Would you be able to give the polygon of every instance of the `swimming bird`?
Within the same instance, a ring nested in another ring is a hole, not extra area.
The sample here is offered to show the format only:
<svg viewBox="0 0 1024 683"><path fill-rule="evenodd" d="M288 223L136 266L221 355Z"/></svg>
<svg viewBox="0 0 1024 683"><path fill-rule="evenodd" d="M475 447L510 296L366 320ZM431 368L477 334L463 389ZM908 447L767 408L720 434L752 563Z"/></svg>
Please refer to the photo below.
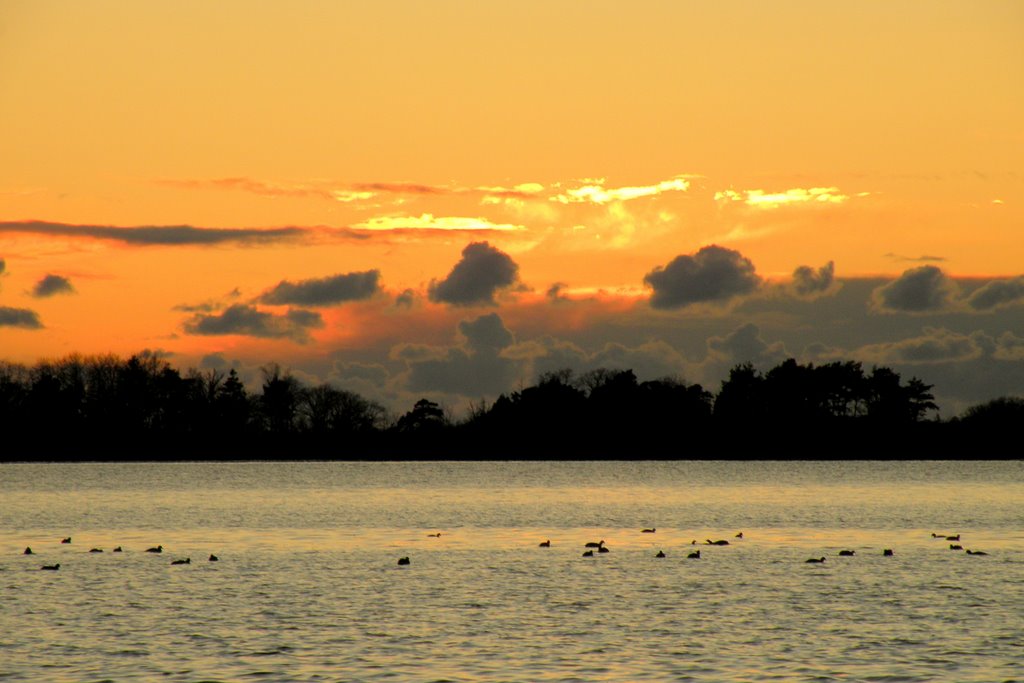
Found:
<svg viewBox="0 0 1024 683"><path fill-rule="evenodd" d="M546 540L544 541L539 543L539 547L549 547L552 545L551 544L550 540Z"/></svg>
<svg viewBox="0 0 1024 683"><path fill-rule="evenodd" d="M162 553L163 547L162 549L162 545L158 545L158 546L146 549L146 552L155 553Z"/></svg>
<svg viewBox="0 0 1024 683"><path fill-rule="evenodd" d="M659 551L655 556L657 558L662 558L666 557L665 553L663 551Z"/></svg>
<svg viewBox="0 0 1024 683"><path fill-rule="evenodd" d="M50 565L45 565L41 566L42 571L43 570L52 570L54 571L59 570L60 566L59 562L58 564Z"/></svg>
<svg viewBox="0 0 1024 683"><path fill-rule="evenodd" d="M609 548L606 548L608 547L602 545L598 548L598 552L601 553L606 553L610 552Z"/></svg>
<svg viewBox="0 0 1024 683"><path fill-rule="evenodd" d="M122 547L120 546L118 546L114 548L112 552L122 552Z"/></svg>
<svg viewBox="0 0 1024 683"><path fill-rule="evenodd" d="M89 552L92 553L100 553L104 552L102 549L98 548L91 548Z"/></svg>
<svg viewBox="0 0 1024 683"><path fill-rule="evenodd" d="M735 536L735 538L742 539L743 537L743 532L738 532Z"/></svg>
<svg viewBox="0 0 1024 683"><path fill-rule="evenodd" d="M966 554L971 555L987 555L989 554L983 551L973 551L967 548L966 553Z"/></svg>
<svg viewBox="0 0 1024 683"><path fill-rule="evenodd" d="M721 540L711 541L710 539L706 539L706 544L722 546L729 545L729 542L726 540Z"/></svg>
<svg viewBox="0 0 1024 683"><path fill-rule="evenodd" d="M218 561L219 561L219 559L216 555L212 554L209 557L209 561L213 562Z"/></svg>
<svg viewBox="0 0 1024 683"><path fill-rule="evenodd" d="M806 560L806 563L824 563L826 559L825 557L821 557L820 559L811 558Z"/></svg>
<svg viewBox="0 0 1024 683"><path fill-rule="evenodd" d="M691 545L695 545L697 544L696 540L691 540Z"/></svg>
<svg viewBox="0 0 1024 683"><path fill-rule="evenodd" d="M842 550L838 553L840 557L841 556L853 556L855 553L855 551L849 550Z"/></svg>
<svg viewBox="0 0 1024 683"><path fill-rule="evenodd" d="M171 564L174 565L179 565L190 564L190 558L185 558L187 559L181 560L182 559L172 561Z"/></svg>
<svg viewBox="0 0 1024 683"><path fill-rule="evenodd" d="M960 539L960 534L956 534L955 536L946 536L945 540L955 541L959 541Z"/></svg>
<svg viewBox="0 0 1024 683"><path fill-rule="evenodd" d="M892 549L883 549L883 556L893 556L893 554L894 554Z"/></svg>
<svg viewBox="0 0 1024 683"><path fill-rule="evenodd" d="M602 540L598 542L587 542L584 547L589 548L599 548L603 546L606 541Z"/></svg>
<svg viewBox="0 0 1024 683"><path fill-rule="evenodd" d="M949 547L950 550L961 550L963 549L962 545L958 544L950 544Z"/></svg>
<svg viewBox="0 0 1024 683"><path fill-rule="evenodd" d="M409 557L403 557L398 559L398 565L409 565L410 561Z"/></svg>
<svg viewBox="0 0 1024 683"><path fill-rule="evenodd" d="M440 537L442 533L438 532L433 534L428 534L428 537Z"/></svg>
<svg viewBox="0 0 1024 683"><path fill-rule="evenodd" d="M698 550L687 555L688 559L701 559L701 552L702 551Z"/></svg>
<svg viewBox="0 0 1024 683"><path fill-rule="evenodd" d="M30 555L34 554L30 547L26 547L24 551L23 552L24 555Z"/></svg>
<svg viewBox="0 0 1024 683"><path fill-rule="evenodd" d="M71 542L71 537L67 537L63 539L62 539L61 543L64 544L70 544Z"/></svg>
<svg viewBox="0 0 1024 683"><path fill-rule="evenodd" d="M585 557L593 557L594 554L592 550L588 550L583 552L582 556Z"/></svg>
<svg viewBox="0 0 1024 683"><path fill-rule="evenodd" d="M656 532L656 528L645 528L641 530L641 533L654 533Z"/></svg>

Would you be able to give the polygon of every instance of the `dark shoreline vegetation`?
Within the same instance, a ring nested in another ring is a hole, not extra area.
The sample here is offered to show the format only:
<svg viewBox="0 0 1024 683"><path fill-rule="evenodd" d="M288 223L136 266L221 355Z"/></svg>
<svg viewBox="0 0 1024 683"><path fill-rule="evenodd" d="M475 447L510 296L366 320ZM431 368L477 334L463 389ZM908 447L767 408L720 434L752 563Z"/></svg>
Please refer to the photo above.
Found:
<svg viewBox="0 0 1024 683"><path fill-rule="evenodd" d="M864 368L853 360L803 366L790 358L764 373L745 363L734 367L716 394L674 378L639 382L631 370L599 369L576 375L569 369L543 374L534 385L472 406L464 417L455 420L441 405L422 398L402 416L389 415L382 405L328 384L307 387L275 363L264 367L260 392L248 392L235 372L190 369L183 373L155 355L144 353L122 359L116 356L73 356L28 366L0 361L0 461L311 459L343 460L416 459L637 459L904 458L1020 457L1020 446L1012 434L1024 421L1024 398L998 398L968 409L961 417L939 420L930 386L915 378L906 381L887 367Z"/></svg>

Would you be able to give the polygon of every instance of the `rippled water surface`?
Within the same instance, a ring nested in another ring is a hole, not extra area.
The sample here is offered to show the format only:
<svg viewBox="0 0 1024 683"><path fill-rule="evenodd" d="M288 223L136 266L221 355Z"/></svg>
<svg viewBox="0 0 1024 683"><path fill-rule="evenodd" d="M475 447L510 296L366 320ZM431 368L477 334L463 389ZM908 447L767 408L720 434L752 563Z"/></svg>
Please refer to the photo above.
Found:
<svg viewBox="0 0 1024 683"><path fill-rule="evenodd" d="M0 680L21 681L724 681L1024 681L1024 464L1020 461L864 462L95 463L89 464L0 464ZM962 548L986 551L977 556L950 549L945 534L960 534ZM600 539L611 551L583 558L584 543ZM164 553L144 552L159 543Z"/></svg>

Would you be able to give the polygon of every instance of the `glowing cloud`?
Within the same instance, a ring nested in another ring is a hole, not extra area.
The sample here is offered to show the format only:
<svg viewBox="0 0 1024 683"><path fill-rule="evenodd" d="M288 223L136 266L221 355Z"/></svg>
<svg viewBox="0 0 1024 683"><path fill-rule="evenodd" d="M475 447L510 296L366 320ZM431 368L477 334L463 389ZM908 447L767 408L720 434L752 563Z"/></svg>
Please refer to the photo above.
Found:
<svg viewBox="0 0 1024 683"><path fill-rule="evenodd" d="M727 190L716 192L713 198L720 203L742 202L746 205L755 208L771 209L790 205L813 204L839 204L848 200L850 196L840 193L837 187L817 187L808 189L796 188L774 193L767 193L759 189L741 191Z"/></svg>
<svg viewBox="0 0 1024 683"><path fill-rule="evenodd" d="M365 222L356 224L350 227L357 230L374 231L422 230L458 231L520 231L525 229L523 225L503 224L497 224L481 217L474 218L468 217L437 217L429 213L425 213L418 217L406 216L390 216L373 218Z"/></svg>
<svg viewBox="0 0 1024 683"><path fill-rule="evenodd" d="M654 185L614 188L603 188L604 179L599 179L589 184L568 190L549 199L564 204L575 203L585 203L604 204L616 201L626 201L639 198L653 196L670 191L686 191L689 187L689 182L683 176L678 176L673 179L662 181Z"/></svg>

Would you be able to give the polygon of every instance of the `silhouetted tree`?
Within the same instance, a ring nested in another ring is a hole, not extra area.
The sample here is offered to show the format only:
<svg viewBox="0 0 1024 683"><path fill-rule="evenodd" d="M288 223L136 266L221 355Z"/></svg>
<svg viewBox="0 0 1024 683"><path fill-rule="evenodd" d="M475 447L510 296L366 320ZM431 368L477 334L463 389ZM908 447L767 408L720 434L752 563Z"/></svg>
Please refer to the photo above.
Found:
<svg viewBox="0 0 1024 683"><path fill-rule="evenodd" d="M767 416L767 403L763 377L749 362L732 367L728 379L723 381L719 392L715 400L713 413L715 418L727 422L741 422L750 425L758 425L764 422Z"/></svg>
<svg viewBox="0 0 1024 683"><path fill-rule="evenodd" d="M296 419L301 393L301 386L298 381L285 371L275 362L261 368L264 380L262 386L262 393L260 399L260 406L267 430L272 434L286 434L292 432L296 426Z"/></svg>
<svg viewBox="0 0 1024 683"><path fill-rule="evenodd" d="M450 425L440 405L424 398L417 401L412 410L404 414L398 421L396 428L401 433L410 433L424 436L436 434Z"/></svg>

